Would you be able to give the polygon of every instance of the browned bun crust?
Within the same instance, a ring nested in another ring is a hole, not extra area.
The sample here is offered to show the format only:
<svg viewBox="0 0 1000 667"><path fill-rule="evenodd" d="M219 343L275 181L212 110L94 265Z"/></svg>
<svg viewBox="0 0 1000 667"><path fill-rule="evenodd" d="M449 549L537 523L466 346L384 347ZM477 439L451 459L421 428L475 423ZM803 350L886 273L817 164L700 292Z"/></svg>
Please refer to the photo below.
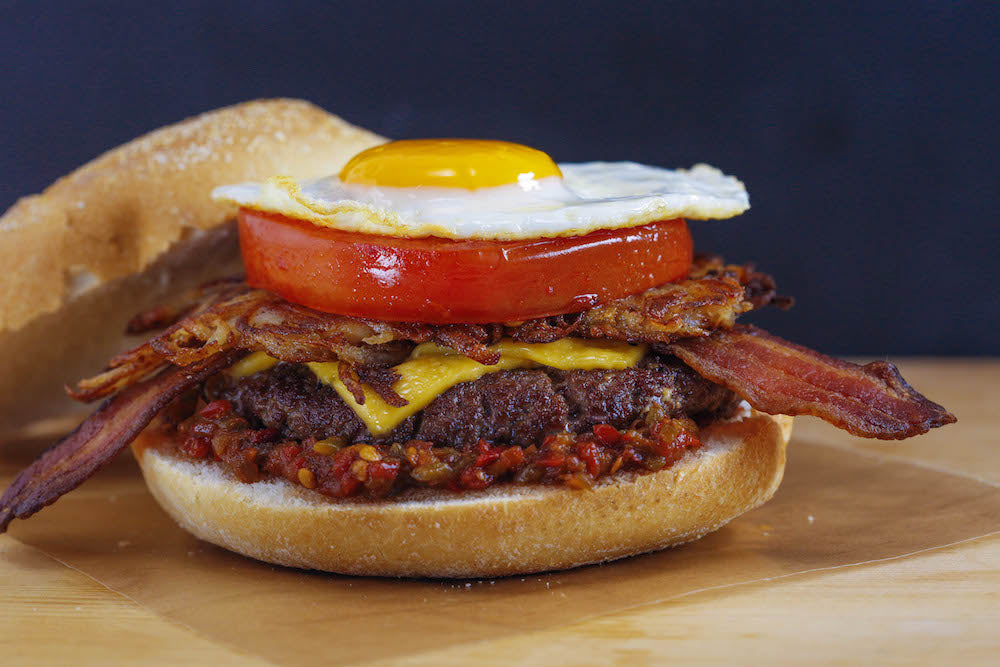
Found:
<svg viewBox="0 0 1000 667"><path fill-rule="evenodd" d="M70 409L73 404L61 394L63 384L95 372L114 354L140 342L123 337L124 324L136 312L147 309L210 278L241 271L235 234L231 223L237 210L233 205L211 201L210 192L216 186L283 174L305 179L335 173L355 153L386 140L346 122L305 101L278 99L254 101L212 111L155 131L100 156L47 188L43 193L22 198L0 218L0 343L5 359L0 376L0 431L11 431L32 420Z"/></svg>
<svg viewBox="0 0 1000 667"><path fill-rule="evenodd" d="M133 446L149 487L157 501L181 526L201 539L254 558L276 564L356 575L424 577L491 577L569 568L647 552L695 540L771 498L781 481L792 418L752 412L742 419L710 426L701 433L706 446L668 469L654 474L619 474L598 483L592 490L582 491L561 487L507 485L459 495L446 491L422 490L375 502L329 499L281 480L250 484L239 483L216 464L185 460L168 453L152 430L143 433Z"/></svg>

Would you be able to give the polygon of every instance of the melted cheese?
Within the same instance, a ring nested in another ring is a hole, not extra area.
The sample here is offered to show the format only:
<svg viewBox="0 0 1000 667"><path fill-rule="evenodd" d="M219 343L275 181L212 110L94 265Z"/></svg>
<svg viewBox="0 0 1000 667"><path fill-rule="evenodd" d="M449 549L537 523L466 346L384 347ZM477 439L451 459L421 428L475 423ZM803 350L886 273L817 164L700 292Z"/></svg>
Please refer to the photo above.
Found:
<svg viewBox="0 0 1000 667"><path fill-rule="evenodd" d="M226 373L235 378L243 378L268 369L277 364L278 360L268 355L267 353L258 351L246 356L228 369Z"/></svg>
<svg viewBox="0 0 1000 667"><path fill-rule="evenodd" d="M502 358L496 365L484 365L450 350L431 344L417 346L408 360L394 367L400 378L393 386L394 390L409 402L406 406L391 407L368 387L364 387L365 403L358 404L339 377L337 362L314 362L307 364L320 381L333 387L338 394L358 415L373 435L386 434L408 417L422 410L438 396L457 384L475 380L489 373L510 369L543 366L566 370L581 369L621 369L634 366L645 354L646 347L603 341L586 341L579 339L563 339L555 342L542 344L524 344L506 340L490 348L500 352Z"/></svg>

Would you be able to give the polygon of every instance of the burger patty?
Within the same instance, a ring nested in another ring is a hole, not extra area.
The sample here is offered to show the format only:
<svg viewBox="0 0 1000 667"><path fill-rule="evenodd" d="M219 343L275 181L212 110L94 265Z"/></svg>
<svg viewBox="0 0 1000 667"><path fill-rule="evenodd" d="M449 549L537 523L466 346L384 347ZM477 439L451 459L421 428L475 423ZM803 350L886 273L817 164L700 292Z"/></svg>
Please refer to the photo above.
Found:
<svg viewBox="0 0 1000 667"><path fill-rule="evenodd" d="M304 365L286 363L238 380L221 374L207 384L206 393L211 400L226 399L232 404L234 412L252 425L277 429L284 438L292 440L339 437L347 441L402 442L415 439L458 448L470 448L481 440L529 447L554 432L583 433L602 423L623 430L652 411L656 417L689 417L701 422L731 412L739 400L731 391L704 379L676 359L650 354L635 368L619 370L582 370L564 371L550 368L500 371L448 389L417 414L408 418L388 434L373 438L356 414L331 387L320 382Z"/></svg>

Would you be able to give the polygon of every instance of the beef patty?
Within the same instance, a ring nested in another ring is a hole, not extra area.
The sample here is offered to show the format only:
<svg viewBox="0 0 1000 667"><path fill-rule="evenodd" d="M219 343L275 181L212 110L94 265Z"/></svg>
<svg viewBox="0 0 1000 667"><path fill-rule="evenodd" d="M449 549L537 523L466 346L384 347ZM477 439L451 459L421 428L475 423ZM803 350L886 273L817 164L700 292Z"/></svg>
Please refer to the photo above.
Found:
<svg viewBox="0 0 1000 667"><path fill-rule="evenodd" d="M430 441L440 446L472 447L481 439L527 447L556 432L584 433L602 422L623 430L652 410L656 417L690 417L700 422L731 412L739 400L732 392L705 379L674 358L648 354L637 367L620 370L581 370L565 371L549 368L499 371L449 389L414 416L407 418L390 433L373 438L357 415L330 386L321 383L305 365L285 363L245 378L233 379L222 373L205 387L209 398L230 400L236 413L256 427L275 427L286 439L343 437L346 441L401 442L413 439Z"/></svg>

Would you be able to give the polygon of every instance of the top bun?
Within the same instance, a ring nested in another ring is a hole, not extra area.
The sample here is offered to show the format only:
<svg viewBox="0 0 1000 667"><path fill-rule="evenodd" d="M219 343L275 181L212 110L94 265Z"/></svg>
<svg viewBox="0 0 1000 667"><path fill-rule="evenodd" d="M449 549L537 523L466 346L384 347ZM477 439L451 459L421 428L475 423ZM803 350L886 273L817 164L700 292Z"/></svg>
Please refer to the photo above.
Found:
<svg viewBox="0 0 1000 667"><path fill-rule="evenodd" d="M22 198L0 218L0 338L5 360L0 379L0 430L9 432L33 420L63 412L73 404L62 396L62 385L99 369L109 357L134 343L121 334L127 318L203 281L240 270L237 243L231 220L236 216L236 206L211 200L211 190L219 185L262 179L278 174L306 180L338 172L351 156L386 139L346 122L305 101L280 99L253 101L209 112L158 130L112 150L57 181L42 193Z"/></svg>

